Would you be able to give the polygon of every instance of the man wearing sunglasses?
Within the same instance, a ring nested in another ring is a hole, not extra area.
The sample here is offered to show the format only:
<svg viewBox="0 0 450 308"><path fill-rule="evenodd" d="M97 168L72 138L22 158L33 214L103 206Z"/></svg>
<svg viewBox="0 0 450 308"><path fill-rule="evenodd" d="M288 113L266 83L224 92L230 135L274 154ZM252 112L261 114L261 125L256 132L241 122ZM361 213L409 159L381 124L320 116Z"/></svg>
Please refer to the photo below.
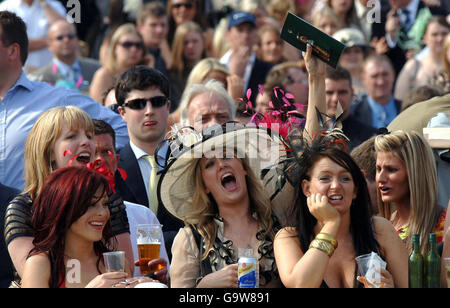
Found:
<svg viewBox="0 0 450 308"><path fill-rule="evenodd" d="M153 211L162 225L166 244L166 248L170 259L171 244L182 223L176 220L160 205L156 194L159 174L162 170L169 151L168 144L163 142L165 138L167 124L170 108L168 79L159 71L146 66L137 66L125 72L116 84L115 93L119 112L127 125L130 142L123 147L118 153L120 156L119 167L126 171L127 177L124 181L117 173L116 180L117 191L123 199L129 202L145 205Z"/></svg>
<svg viewBox="0 0 450 308"><path fill-rule="evenodd" d="M41 81L49 83L55 86L61 86L80 91L84 93L88 93L93 76L97 70L101 67L100 63L96 60L88 58L82 58L78 56L78 40L74 24L69 23L65 20L61 20L56 22L50 27L48 35L48 46L53 56L52 62L43 68L34 73L28 77L32 80Z"/></svg>

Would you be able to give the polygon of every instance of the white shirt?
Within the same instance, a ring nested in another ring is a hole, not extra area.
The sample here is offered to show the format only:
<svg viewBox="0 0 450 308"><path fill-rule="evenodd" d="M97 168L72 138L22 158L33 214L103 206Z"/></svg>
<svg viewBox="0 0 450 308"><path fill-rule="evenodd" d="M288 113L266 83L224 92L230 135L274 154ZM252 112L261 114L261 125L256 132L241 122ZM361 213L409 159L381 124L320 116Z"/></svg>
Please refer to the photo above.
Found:
<svg viewBox="0 0 450 308"><path fill-rule="evenodd" d="M20 0L4 0L0 5L0 11L5 10L15 13L18 16L24 21L27 27L27 34L29 39L39 39L47 37L48 32L50 25L45 14L44 9L39 3L39 0L34 0L31 6ZM48 48L44 48L29 53L28 58L25 64L25 68L32 67L41 68L49 64L52 59L52 55ZM62 4L55 0L46 0L50 7L63 17L66 17L66 10Z"/></svg>
<svg viewBox="0 0 450 308"><path fill-rule="evenodd" d="M136 226L140 224L160 224L157 218L153 212L148 208L142 205L137 204L126 201L124 201L128 218L130 230L130 238L134 257L133 260L138 260L138 253L136 233ZM161 242L160 251L160 257L167 261L167 268L169 273L170 266L169 261L166 249L164 243L164 237ZM141 274L139 267L135 267L134 276L140 276Z"/></svg>

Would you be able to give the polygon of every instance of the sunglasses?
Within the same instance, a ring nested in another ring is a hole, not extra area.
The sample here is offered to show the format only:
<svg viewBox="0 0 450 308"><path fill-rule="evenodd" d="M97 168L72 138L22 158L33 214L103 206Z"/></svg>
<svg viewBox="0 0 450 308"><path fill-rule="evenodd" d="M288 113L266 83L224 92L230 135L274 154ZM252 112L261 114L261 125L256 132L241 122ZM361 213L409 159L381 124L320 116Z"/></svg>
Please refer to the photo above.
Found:
<svg viewBox="0 0 450 308"><path fill-rule="evenodd" d="M148 100L150 102L153 108L159 108L163 106L168 102L168 98L164 96L154 96L156 97L134 99L129 101L124 104L124 106L134 110L141 110L145 108L147 104Z"/></svg>
<svg viewBox="0 0 450 308"><path fill-rule="evenodd" d="M70 40L74 39L76 37L75 34L71 33L70 34L64 35L59 35L54 38L59 41L61 41L65 39L63 38L68 38Z"/></svg>
<svg viewBox="0 0 450 308"><path fill-rule="evenodd" d="M128 49L134 46L135 47L138 49L142 49L143 47L143 46L142 42L134 42L126 41L122 43L118 43L118 44L127 49Z"/></svg>
<svg viewBox="0 0 450 308"><path fill-rule="evenodd" d="M177 8L178 9L184 6L187 9L192 9L193 7L193 3L188 2L186 3L175 3L171 6L174 8Z"/></svg>

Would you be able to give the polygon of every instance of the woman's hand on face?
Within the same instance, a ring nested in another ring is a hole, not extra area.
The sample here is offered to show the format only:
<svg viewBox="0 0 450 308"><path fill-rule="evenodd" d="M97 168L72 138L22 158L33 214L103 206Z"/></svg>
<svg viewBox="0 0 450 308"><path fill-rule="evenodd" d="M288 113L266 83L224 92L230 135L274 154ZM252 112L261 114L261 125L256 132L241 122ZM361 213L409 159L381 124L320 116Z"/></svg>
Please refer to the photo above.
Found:
<svg viewBox="0 0 450 308"><path fill-rule="evenodd" d="M337 210L333 206L328 203L328 197L319 193L314 193L307 197L307 203L310 213L320 222L324 225L330 222L334 223L338 223L340 219L340 216Z"/></svg>
<svg viewBox="0 0 450 308"><path fill-rule="evenodd" d="M125 280L128 276L129 275L125 272L109 272L97 276L92 280L90 281L86 287L87 288L104 288L121 287L125 287L125 285L124 284L120 284L120 282Z"/></svg>
<svg viewBox="0 0 450 308"><path fill-rule="evenodd" d="M199 284L199 287L218 288L238 288L238 264L231 264L218 271L209 274L203 278Z"/></svg>

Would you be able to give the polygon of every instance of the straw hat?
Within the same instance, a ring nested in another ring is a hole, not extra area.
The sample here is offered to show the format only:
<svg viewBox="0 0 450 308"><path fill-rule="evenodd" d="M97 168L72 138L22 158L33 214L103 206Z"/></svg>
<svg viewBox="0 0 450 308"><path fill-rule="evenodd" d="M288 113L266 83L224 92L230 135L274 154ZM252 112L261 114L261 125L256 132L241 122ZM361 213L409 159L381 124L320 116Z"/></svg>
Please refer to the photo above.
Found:
<svg viewBox="0 0 450 308"><path fill-rule="evenodd" d="M193 209L192 199L195 189L195 171L201 157L211 155L213 150L216 157L220 158L217 154L227 157L247 158L251 169L264 187L268 194L268 198L276 192L276 168L285 155L283 143L278 135L267 129L254 126L245 126L236 122L230 122L220 126L218 125L199 133L190 128L186 128L176 131L169 143L171 153L166 167L162 173L158 185L158 199L170 213L182 221Z"/></svg>

